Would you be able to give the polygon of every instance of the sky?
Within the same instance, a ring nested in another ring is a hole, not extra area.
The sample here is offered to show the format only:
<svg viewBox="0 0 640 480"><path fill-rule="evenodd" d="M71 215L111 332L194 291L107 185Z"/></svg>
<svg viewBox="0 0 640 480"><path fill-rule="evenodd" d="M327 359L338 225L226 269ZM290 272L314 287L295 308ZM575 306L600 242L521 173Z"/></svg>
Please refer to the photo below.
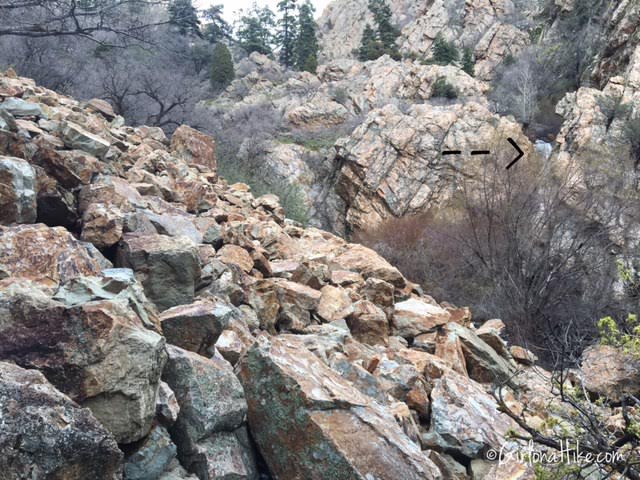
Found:
<svg viewBox="0 0 640 480"><path fill-rule="evenodd" d="M224 13L225 19L232 24L236 17L235 12L240 9L246 9L250 8L254 0L194 0L194 4L199 8L205 8L214 4L224 4ZM312 2L316 8L316 17L320 16L324 8L331 0L312 0ZM268 5L272 10L276 11L277 4L280 0L255 0L256 3L260 6Z"/></svg>

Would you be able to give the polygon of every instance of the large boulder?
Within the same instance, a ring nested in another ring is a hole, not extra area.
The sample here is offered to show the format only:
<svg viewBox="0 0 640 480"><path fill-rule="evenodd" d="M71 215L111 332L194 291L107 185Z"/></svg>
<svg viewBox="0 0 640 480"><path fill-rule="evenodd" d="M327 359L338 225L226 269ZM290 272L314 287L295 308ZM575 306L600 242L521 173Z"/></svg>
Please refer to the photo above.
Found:
<svg viewBox="0 0 640 480"><path fill-rule="evenodd" d="M81 150L101 159L105 157L110 147L110 142L107 140L91 133L79 125L73 122L67 121L62 126L61 135L66 146L72 149Z"/></svg>
<svg viewBox="0 0 640 480"><path fill-rule="evenodd" d="M606 345L599 345L588 348L583 354L580 372L585 388L590 392L608 399L614 402L619 402L632 395L637 397L640 393L640 360L632 353L626 353L622 349Z"/></svg>
<svg viewBox="0 0 640 480"><path fill-rule="evenodd" d="M438 327L447 323L450 318L450 313L446 310L436 304L430 303L420 299L412 298L395 304L392 321L393 331L396 335L409 339L434 330Z"/></svg>
<svg viewBox="0 0 640 480"><path fill-rule="evenodd" d="M180 409L176 423L171 428L172 436L176 442L181 462L202 480L210 480L227 477L212 474L221 463L228 469L230 463L237 466L236 474L240 476L231 478L251 478L255 469L251 455L240 443L233 441L226 433L232 433L244 425L247 412L247 407L242 388L229 363L217 354L210 359L174 346L167 346L169 360L162 377L175 393ZM243 459L243 466L228 457ZM239 475L238 470L243 470L246 476Z"/></svg>
<svg viewBox="0 0 640 480"><path fill-rule="evenodd" d="M147 296L161 311L171 307L191 303L194 297L196 287L200 278L200 266L197 246L189 239L185 237L171 237L163 235L125 235L119 247L116 261L117 265L133 269L138 279L143 286Z"/></svg>
<svg viewBox="0 0 640 480"><path fill-rule="evenodd" d="M406 281L400 272L374 251L361 245L352 244L332 261L340 268L359 273L366 279L371 277L383 280L393 285L398 288L402 288L406 285Z"/></svg>
<svg viewBox="0 0 640 480"><path fill-rule="evenodd" d="M211 172L215 172L217 168L216 158L215 141L210 137L186 125L181 125L173 134L171 141L171 153L187 162L189 164L197 164L208 168Z"/></svg>
<svg viewBox="0 0 640 480"><path fill-rule="evenodd" d="M82 408L52 386L40 372L21 368L12 363L0 362L0 417L2 425L0 436L0 478L9 480L52 479L79 480L91 479L102 480L114 480L118 478L122 456L115 439L95 418L88 409Z"/></svg>
<svg viewBox="0 0 640 480"><path fill-rule="evenodd" d="M36 175L34 169L25 161L17 158L0 156L0 224L25 223L32 223L36 221L37 213L36 188Z"/></svg>
<svg viewBox="0 0 640 480"><path fill-rule="evenodd" d="M426 447L440 450L451 451L468 458L473 458L477 457L489 448L500 450L506 440L508 432L518 427L505 415L499 412L495 400L483 391L480 385L452 371L447 371L442 377L436 380L431 395L431 429L423 435L423 443Z"/></svg>
<svg viewBox="0 0 640 480"><path fill-rule="evenodd" d="M22 225L11 227L0 227L0 283L4 277L11 277L12 282L22 279L35 282L45 287L55 289L61 284L73 278L84 275L98 275L101 269L99 262L85 245L77 240L66 230L60 227L51 228L41 224L34 225Z"/></svg>
<svg viewBox="0 0 640 480"><path fill-rule="evenodd" d="M160 317L163 333L169 343L206 356L210 352L223 331L238 314L233 307L220 302L208 301L201 301L192 304L173 307L163 312Z"/></svg>
<svg viewBox="0 0 640 480"><path fill-rule="evenodd" d="M31 285L17 284L0 293L0 317L4 318L0 325L0 358L9 359L27 368L38 368L60 390L82 405L90 408L95 416L112 432L119 443L129 443L137 440L148 434L155 412L156 394L162 369L166 359L164 338L144 327L140 319L129 307L126 299L98 300L75 306L69 306L53 300Z"/></svg>
<svg viewBox="0 0 640 480"><path fill-rule="evenodd" d="M458 351L462 353L469 377L481 383L489 383L510 381L513 376L515 370L512 365L479 337L471 330L461 325L452 322L447 324L439 334L437 341L436 352L440 352L440 347L450 346L452 351Z"/></svg>
<svg viewBox="0 0 640 480"><path fill-rule="evenodd" d="M245 389L249 410L249 425L255 440L270 470L277 478L332 479L374 478L381 479L422 479L441 478L439 470L402 431L392 416L371 398L364 395L310 352L297 344L289 344L286 339L261 337L239 363L239 377Z"/></svg>

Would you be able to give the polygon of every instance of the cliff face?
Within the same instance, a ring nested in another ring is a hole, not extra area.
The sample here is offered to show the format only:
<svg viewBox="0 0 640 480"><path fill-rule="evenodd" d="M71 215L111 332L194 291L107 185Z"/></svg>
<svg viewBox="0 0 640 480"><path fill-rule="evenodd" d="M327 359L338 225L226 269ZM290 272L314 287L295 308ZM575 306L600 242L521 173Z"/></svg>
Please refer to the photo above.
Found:
<svg viewBox="0 0 640 480"><path fill-rule="evenodd" d="M400 27L401 35L398 43L403 54L425 59L430 57L430 49L434 40L439 34L448 40L455 40L473 49L477 62L476 72L479 78L485 80L492 78L494 70L508 53L516 54L528 41L528 35L513 24L514 17L519 16L525 17L536 14L530 5L520 5L516 7L511 0L492 1L488 0L458 1L454 2L443 0L426 0L421 2L390 2L394 23ZM353 52L358 49L364 28L367 23L373 25L373 18L368 9L368 0L338 0L328 5L319 20L321 58L324 62L345 58L354 58Z"/></svg>

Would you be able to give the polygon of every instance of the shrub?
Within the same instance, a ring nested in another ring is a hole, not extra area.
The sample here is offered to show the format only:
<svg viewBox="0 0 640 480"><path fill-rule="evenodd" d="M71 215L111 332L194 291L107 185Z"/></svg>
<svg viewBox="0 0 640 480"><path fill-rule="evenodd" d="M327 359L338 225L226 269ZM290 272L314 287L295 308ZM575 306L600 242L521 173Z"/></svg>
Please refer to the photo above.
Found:
<svg viewBox="0 0 640 480"><path fill-rule="evenodd" d="M432 89L432 97L438 97L450 99L455 99L458 95L456 88L451 84L443 77L439 77L434 83Z"/></svg>

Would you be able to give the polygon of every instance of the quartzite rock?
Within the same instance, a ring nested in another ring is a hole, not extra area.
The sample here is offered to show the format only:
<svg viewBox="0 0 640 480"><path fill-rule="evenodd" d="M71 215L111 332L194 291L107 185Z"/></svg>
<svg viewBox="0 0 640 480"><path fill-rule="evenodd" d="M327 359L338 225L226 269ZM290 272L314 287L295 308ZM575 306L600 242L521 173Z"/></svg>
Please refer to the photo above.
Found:
<svg viewBox="0 0 640 480"><path fill-rule="evenodd" d="M19 279L30 280L43 286L55 289L61 284L72 278L84 275L98 275L101 269L97 260L91 255L86 247L72 236L68 231L60 227L51 228L41 224L35 225L22 225L11 227L0 227L0 273L0 280L5 276L10 276L13 282Z"/></svg>
<svg viewBox="0 0 640 480"><path fill-rule="evenodd" d="M41 370L56 387L82 405L91 409L94 414L114 435L119 443L129 443L138 440L147 434L155 413L156 393L162 369L166 359L164 338L143 327L141 320L129 308L125 299L95 301L69 307L53 300L31 285L15 284L0 294L0 315L4 320L0 325L0 358L11 359L22 366Z"/></svg>
<svg viewBox="0 0 640 480"><path fill-rule="evenodd" d="M221 302L207 301L202 301L187 305L176 306L164 311L160 317L163 333L169 343L178 346L183 349L192 351L208 357L212 349L220 335L238 313L234 308Z"/></svg>
<svg viewBox="0 0 640 480"><path fill-rule="evenodd" d="M115 480L118 476L122 455L114 438L94 417L88 409L82 408L52 386L40 372L21 368L12 363L0 362L0 417L2 421L2 432L0 436L0 478L15 480L29 480L37 478L46 478L72 480Z"/></svg>
<svg viewBox="0 0 640 480"><path fill-rule="evenodd" d="M132 268L143 287L147 296L161 311L177 305L190 304L193 300L196 286L200 277L200 266L197 247L191 240L185 237L170 237L162 235L125 235L120 245L116 261L117 265Z"/></svg>
<svg viewBox="0 0 640 480"><path fill-rule="evenodd" d="M25 161L17 158L0 156L0 224L25 223L35 223L37 215L36 186L36 174L33 168Z"/></svg>
<svg viewBox="0 0 640 480"><path fill-rule="evenodd" d="M262 337L239 363L239 376L243 384L249 407L249 425L255 440L272 473L279 478L323 479L330 478L337 480L359 478L420 480L441 478L439 470L404 434L391 415L329 368L310 352L299 346L290 346L287 341L276 337L269 339Z"/></svg>

